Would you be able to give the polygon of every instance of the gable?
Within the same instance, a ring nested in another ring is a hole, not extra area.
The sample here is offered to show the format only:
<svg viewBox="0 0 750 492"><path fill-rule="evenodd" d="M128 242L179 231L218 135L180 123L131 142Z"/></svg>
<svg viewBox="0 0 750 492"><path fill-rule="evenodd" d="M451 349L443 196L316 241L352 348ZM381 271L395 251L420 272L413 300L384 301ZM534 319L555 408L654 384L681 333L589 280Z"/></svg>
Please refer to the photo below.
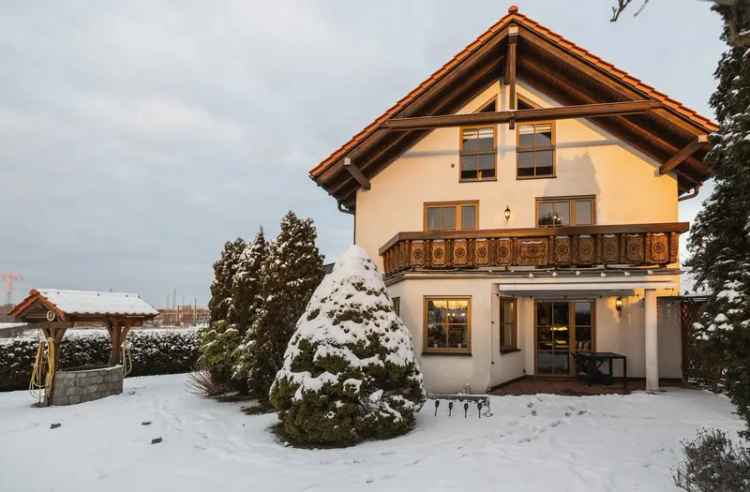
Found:
<svg viewBox="0 0 750 492"><path fill-rule="evenodd" d="M310 170L310 176L343 205L353 209L355 193L363 180L373 176L430 132L425 129L394 131L384 126L397 119L419 116L449 115L457 111L486 87L507 75L509 34L511 29L518 31L516 72L518 77L540 92L565 105L571 106L634 101L646 101L654 104L654 108L634 114L619 114L595 118L596 124L661 163L669 162L686 146L717 129L715 123L521 14L511 6L509 13L406 96L332 154ZM702 146L671 170L676 173L681 192L697 186L710 176L710 169L702 162L708 149ZM356 166L343 166L346 158ZM354 167L361 177L355 176Z"/></svg>

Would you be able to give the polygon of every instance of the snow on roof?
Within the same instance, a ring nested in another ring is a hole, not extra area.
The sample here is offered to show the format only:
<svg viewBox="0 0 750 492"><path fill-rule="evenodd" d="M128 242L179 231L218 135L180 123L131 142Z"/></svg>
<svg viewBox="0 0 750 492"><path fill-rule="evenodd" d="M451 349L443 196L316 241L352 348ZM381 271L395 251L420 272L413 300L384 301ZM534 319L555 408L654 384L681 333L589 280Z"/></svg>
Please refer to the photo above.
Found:
<svg viewBox="0 0 750 492"><path fill-rule="evenodd" d="M0 322L0 330L18 328L27 326L27 323L11 322Z"/></svg>
<svg viewBox="0 0 750 492"><path fill-rule="evenodd" d="M38 289L39 294L66 314L109 314L132 315L155 315L159 312L142 299L138 294L130 293L48 289Z"/></svg>

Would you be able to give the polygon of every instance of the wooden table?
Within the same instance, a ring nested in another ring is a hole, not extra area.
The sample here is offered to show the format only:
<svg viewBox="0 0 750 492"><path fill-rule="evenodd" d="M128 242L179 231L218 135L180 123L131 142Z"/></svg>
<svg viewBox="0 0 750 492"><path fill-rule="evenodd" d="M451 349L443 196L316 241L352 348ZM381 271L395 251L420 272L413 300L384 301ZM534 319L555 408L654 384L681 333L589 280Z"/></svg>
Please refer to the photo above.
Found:
<svg viewBox="0 0 750 492"><path fill-rule="evenodd" d="M572 354L575 364L577 376L579 365L585 377L588 385L595 383L612 384L613 378L613 360L622 360L623 366L623 388L627 391L627 358L625 355L611 352L592 352L580 351ZM609 368L608 374L601 372L601 366L607 361Z"/></svg>

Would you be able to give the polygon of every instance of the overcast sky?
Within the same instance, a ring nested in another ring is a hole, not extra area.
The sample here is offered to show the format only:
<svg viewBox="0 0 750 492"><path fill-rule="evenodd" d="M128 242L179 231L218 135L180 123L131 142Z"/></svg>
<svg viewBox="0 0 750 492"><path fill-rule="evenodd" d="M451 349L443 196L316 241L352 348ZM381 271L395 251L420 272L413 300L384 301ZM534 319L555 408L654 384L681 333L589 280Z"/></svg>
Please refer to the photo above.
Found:
<svg viewBox="0 0 750 492"><path fill-rule="evenodd" d="M335 202L308 178L307 171L506 13L510 1L390 1L156 2L57 2L4 0L0 8L0 271L20 272L26 280L17 286L15 300L32 287L45 287L135 291L160 307L174 288L188 302L207 303L212 264L227 239L252 236L260 226L275 235L280 217L290 209L317 222L321 250L331 261L351 240L351 217L337 212ZM713 117L707 103L715 84L712 75L723 46L718 37L721 24L706 2L695 0L653 0L638 19L626 14L618 24L608 23L610 0L521 1L521 11L698 111ZM697 198L680 206L683 220L691 220L701 202Z"/></svg>

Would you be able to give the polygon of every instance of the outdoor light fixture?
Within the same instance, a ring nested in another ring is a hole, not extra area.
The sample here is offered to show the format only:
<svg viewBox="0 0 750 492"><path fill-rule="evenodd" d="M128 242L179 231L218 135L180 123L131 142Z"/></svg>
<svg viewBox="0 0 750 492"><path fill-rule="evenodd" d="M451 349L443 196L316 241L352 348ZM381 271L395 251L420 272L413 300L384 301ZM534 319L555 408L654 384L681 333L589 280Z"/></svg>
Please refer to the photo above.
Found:
<svg viewBox="0 0 750 492"><path fill-rule="evenodd" d="M508 204L504 212L504 216L507 223L508 222L511 216L511 210Z"/></svg>
<svg viewBox="0 0 750 492"><path fill-rule="evenodd" d="M621 297L617 297L615 302L615 306L618 313L621 313L623 308L623 298Z"/></svg>

